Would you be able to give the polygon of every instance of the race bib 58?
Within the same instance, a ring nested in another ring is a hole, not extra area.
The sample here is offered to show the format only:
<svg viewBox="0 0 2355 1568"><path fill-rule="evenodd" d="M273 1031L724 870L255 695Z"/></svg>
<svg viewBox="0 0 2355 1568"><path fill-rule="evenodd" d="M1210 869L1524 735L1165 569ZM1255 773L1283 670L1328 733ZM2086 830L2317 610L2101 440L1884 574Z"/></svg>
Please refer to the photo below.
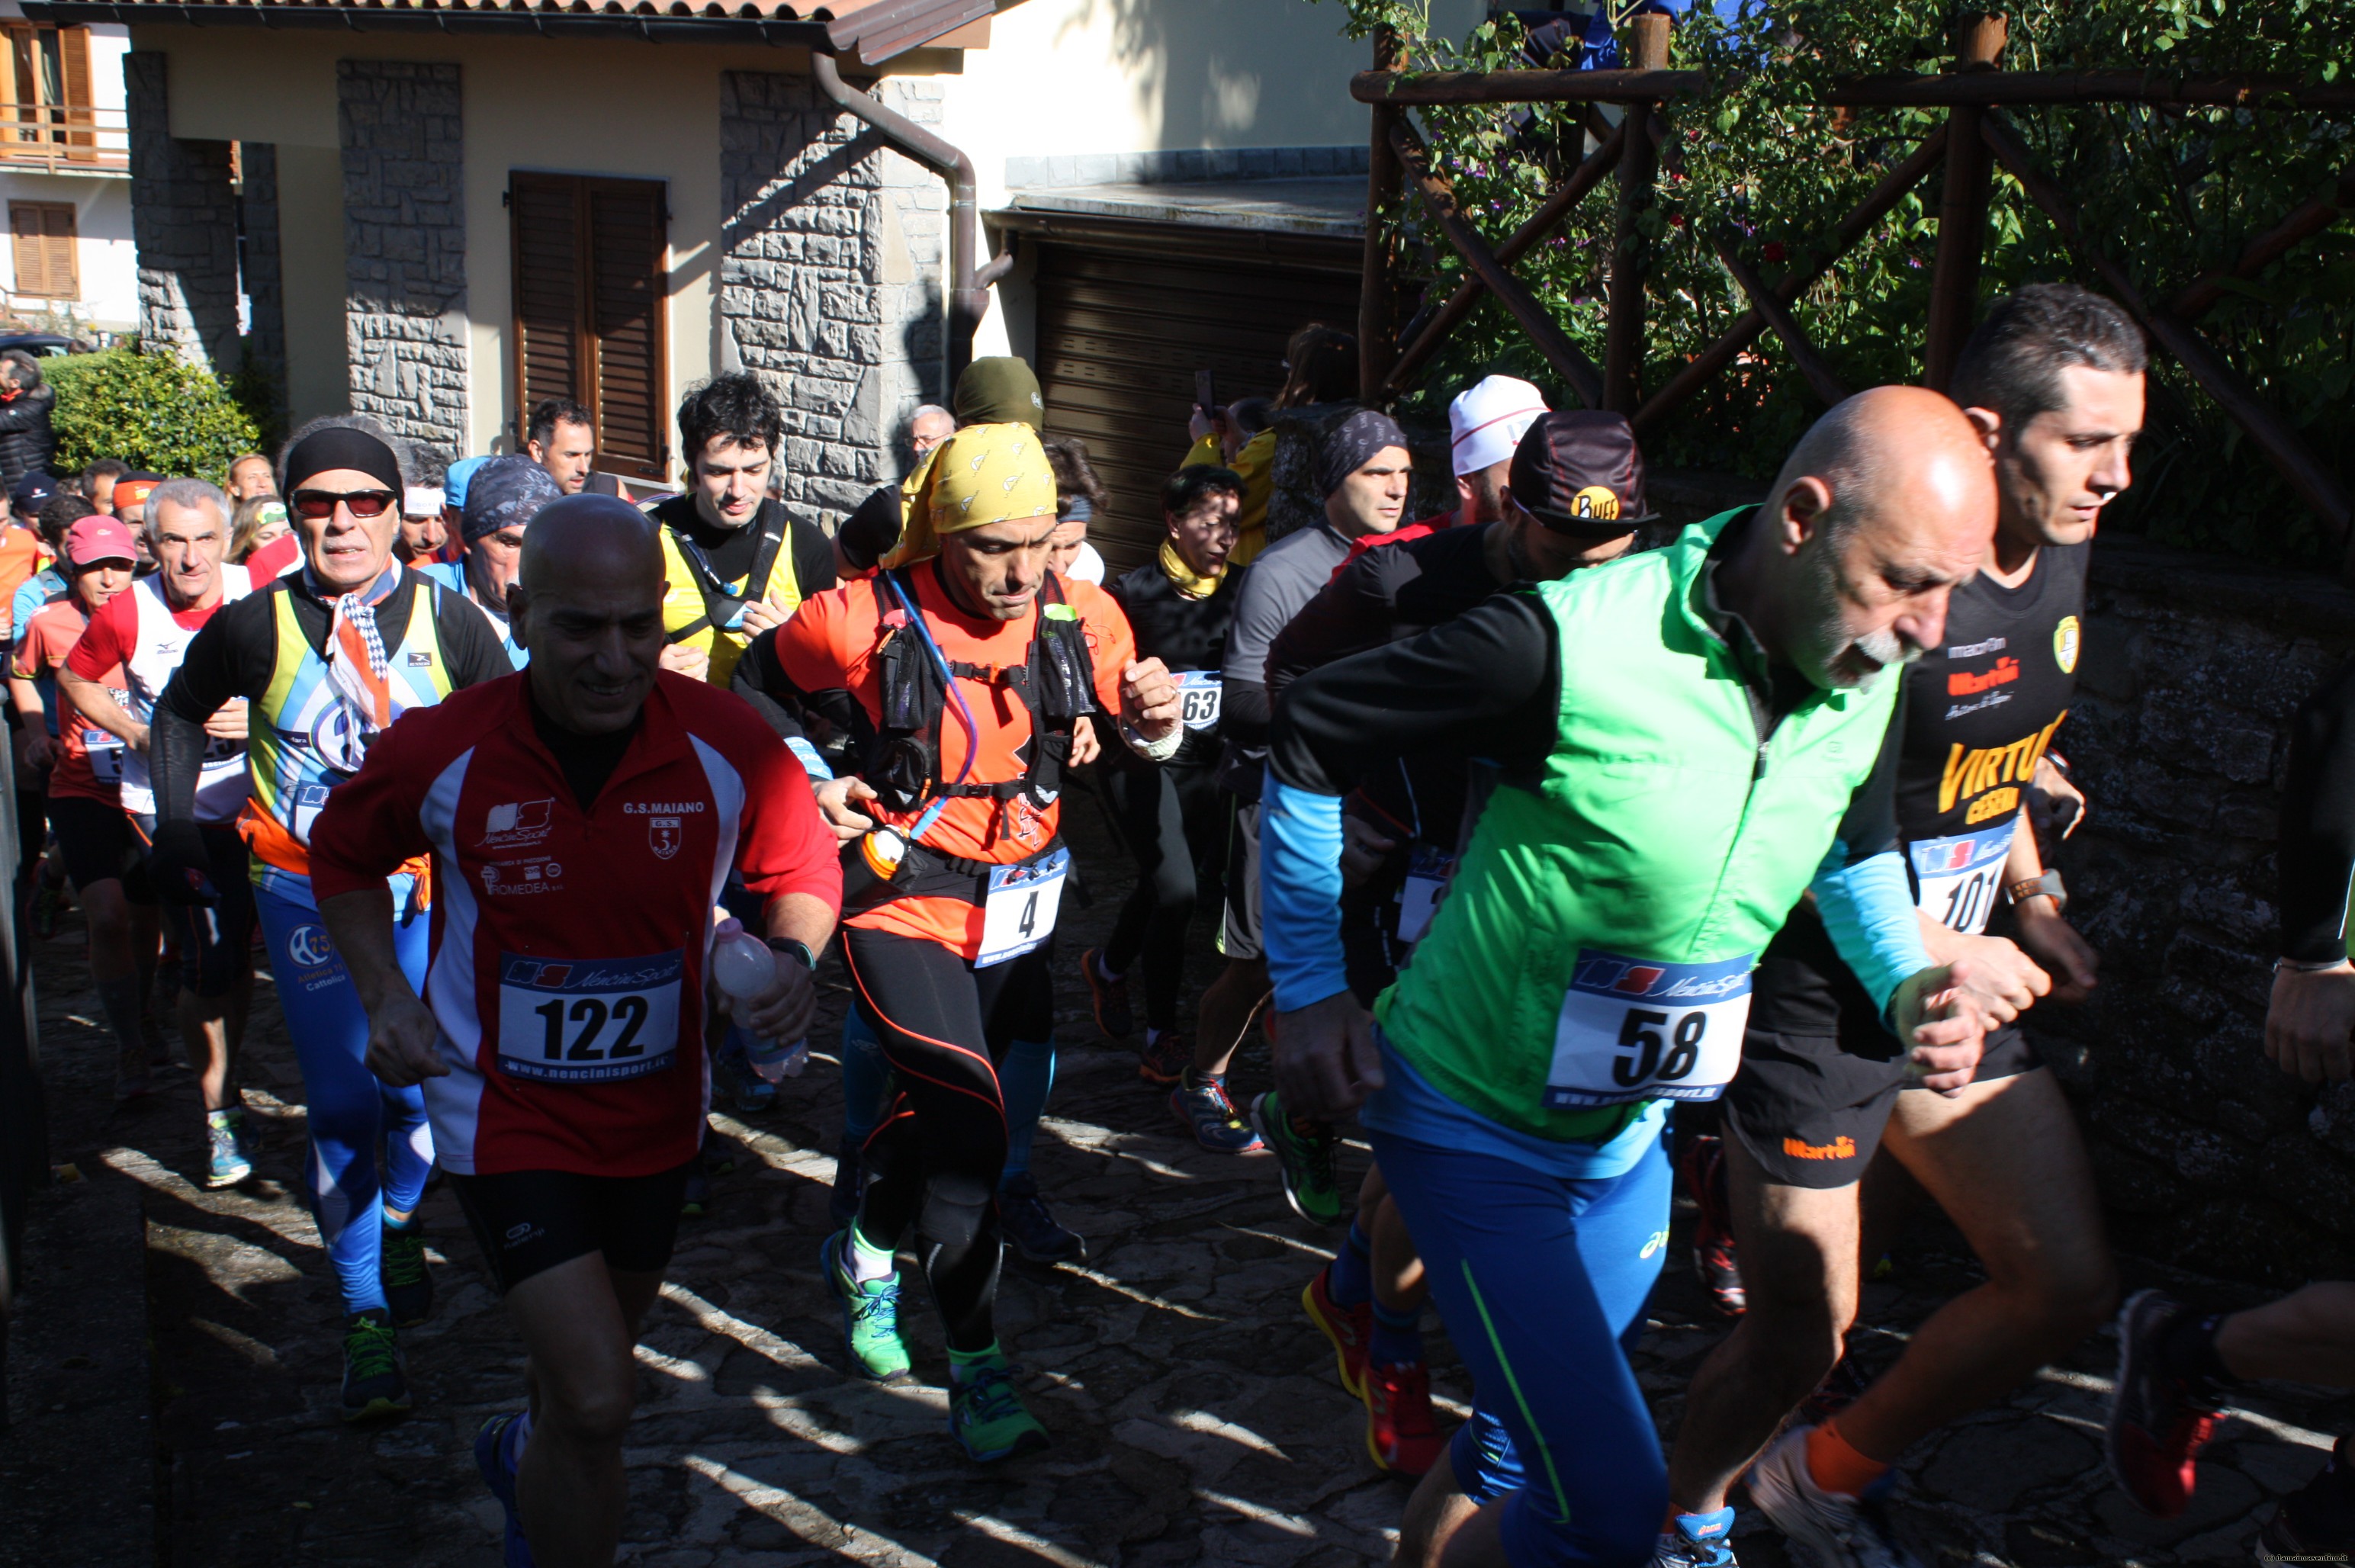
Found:
<svg viewBox="0 0 2355 1568"><path fill-rule="evenodd" d="M1559 1015L1554 1053L1542 1104L1549 1109L1593 1108L1653 1099L1710 1100L1718 1097L1739 1066L1754 955L1708 963L1671 963L1623 955L1582 948Z"/></svg>

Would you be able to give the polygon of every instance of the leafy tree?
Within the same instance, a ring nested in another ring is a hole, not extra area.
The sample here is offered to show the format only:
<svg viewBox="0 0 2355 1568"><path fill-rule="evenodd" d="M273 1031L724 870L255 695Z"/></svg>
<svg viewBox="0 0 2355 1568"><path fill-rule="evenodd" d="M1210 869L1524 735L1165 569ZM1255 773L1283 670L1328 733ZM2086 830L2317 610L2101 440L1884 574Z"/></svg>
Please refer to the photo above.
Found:
<svg viewBox="0 0 2355 1568"><path fill-rule="evenodd" d="M1710 92L1666 104L1683 166L1664 174L1646 226L1654 240L1643 385L1656 389L1748 308L1712 246L1725 233L1769 284L1820 250L1836 223L1944 120L1944 111L1824 107L1833 80L1869 73L1936 71L1953 65L1950 0L1746 0L1728 16L1698 4L1678 17L1670 64L1710 72ZM2093 105L2007 111L2009 121L2078 208L2084 229L2154 303L2220 266L2347 167L2355 142L2349 119L2272 103L2251 109ZM2009 11L2008 69L2059 71L2128 69L2186 76L2263 73L2330 82L2355 27L2355 0L2021 0ZM2170 359L2155 350L2152 411L2130 489L2110 523L2171 542L2264 559L2328 563L2339 548L2241 432ZM2198 325L2316 452L2355 488L2355 227L2344 219L2229 294ZM1807 293L1793 314L1849 386L1919 379L1941 182L1934 172ZM1436 107L1412 111L1467 215L1494 243L1535 211L1581 144L1563 105ZM1771 332L1646 442L1655 464L1768 475L1820 405ZM1515 269L1575 341L1600 361L1613 212L1608 185ZM1998 169L1992 187L1981 298L2042 278L2100 285L2016 183ZM1521 26L1506 13L1456 40L1430 34L1427 0L1340 0L1352 37L1388 25L1408 43L1410 69L1494 69L1525 65ZM1488 299L1433 363L1412 400L1433 405L1487 369L1525 375L1575 406L1495 300ZM1444 298L1465 271L1411 197L1391 216L1410 265Z"/></svg>
<svg viewBox="0 0 2355 1568"><path fill-rule="evenodd" d="M62 472L75 472L101 457L115 457L139 469L171 476L198 476L221 484L231 458L260 444L261 432L254 419L218 380L166 348L148 349L136 344L99 353L48 359L42 369L59 395L52 423L58 439L57 464Z"/></svg>

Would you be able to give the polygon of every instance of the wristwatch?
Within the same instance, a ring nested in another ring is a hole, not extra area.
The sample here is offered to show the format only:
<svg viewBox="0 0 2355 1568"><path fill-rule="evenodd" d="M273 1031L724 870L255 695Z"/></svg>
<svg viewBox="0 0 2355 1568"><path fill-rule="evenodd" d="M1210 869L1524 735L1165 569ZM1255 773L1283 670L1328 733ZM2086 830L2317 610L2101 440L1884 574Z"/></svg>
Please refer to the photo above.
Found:
<svg viewBox="0 0 2355 1568"><path fill-rule="evenodd" d="M807 944L796 939L771 937L766 939L768 946L777 954L793 958L809 971L815 973L815 957Z"/></svg>
<svg viewBox="0 0 2355 1568"><path fill-rule="evenodd" d="M2048 869L2038 877L2022 880L2009 885L2006 891L2009 899L2015 906L2030 897L2045 896L2052 898L2055 914L2065 912L2068 897L2060 871Z"/></svg>

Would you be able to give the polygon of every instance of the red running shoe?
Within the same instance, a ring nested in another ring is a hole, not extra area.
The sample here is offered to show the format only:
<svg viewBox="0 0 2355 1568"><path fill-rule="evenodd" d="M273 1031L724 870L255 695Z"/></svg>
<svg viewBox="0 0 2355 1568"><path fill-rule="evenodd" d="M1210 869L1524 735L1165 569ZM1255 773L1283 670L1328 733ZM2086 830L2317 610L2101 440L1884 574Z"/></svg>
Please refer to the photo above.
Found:
<svg viewBox="0 0 2355 1568"><path fill-rule="evenodd" d="M1739 1271L1736 1246L1731 1228L1723 1146L1719 1136L1706 1135L1692 1138L1679 1161L1680 1174L1698 1209L1694 1235L1693 1263L1697 1276L1721 1315L1737 1318L1746 1313L1746 1295Z"/></svg>
<svg viewBox="0 0 2355 1568"><path fill-rule="evenodd" d="M1305 1312L1333 1345L1340 1382L1352 1396L1365 1398L1365 1368L1371 1325L1370 1301L1350 1307L1341 1307L1329 1296L1330 1263L1305 1286L1301 1298Z"/></svg>
<svg viewBox="0 0 2355 1568"><path fill-rule="evenodd" d="M1368 1412L1367 1445L1375 1464L1383 1470L1419 1478L1436 1463L1442 1445L1432 1413L1427 1367L1421 1361L1399 1364L1370 1364L1365 1367L1361 1396Z"/></svg>
<svg viewBox="0 0 2355 1568"><path fill-rule="evenodd" d="M2162 1353L2165 1338L2190 1308L2156 1289L2147 1289L2127 1299L2117 1320L2120 1358L2105 1434L2105 1457L2114 1477L2140 1509L2161 1519L2176 1518L2188 1505L2196 1487L2196 1459L2218 1423L2216 1392L2168 1371Z"/></svg>

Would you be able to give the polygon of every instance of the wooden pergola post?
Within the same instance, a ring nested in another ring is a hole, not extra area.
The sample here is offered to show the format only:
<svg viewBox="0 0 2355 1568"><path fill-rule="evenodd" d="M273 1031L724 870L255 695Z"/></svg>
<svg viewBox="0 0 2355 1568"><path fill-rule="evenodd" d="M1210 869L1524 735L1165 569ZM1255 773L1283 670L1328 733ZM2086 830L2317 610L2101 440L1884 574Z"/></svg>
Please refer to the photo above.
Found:
<svg viewBox="0 0 2355 1568"><path fill-rule="evenodd" d="M1391 133L1401 118L1401 111L1385 102L1375 102L1370 109L1369 169L1357 334L1360 359L1359 400L1369 405L1378 404L1397 350L1391 316L1391 242L1384 218L1401 194L1401 172ZM1405 44L1396 29L1384 25L1374 32L1373 68L1377 73L1397 73L1405 64Z"/></svg>
<svg viewBox="0 0 2355 1568"><path fill-rule="evenodd" d="M1989 193L1990 163L1980 132L1987 110L1976 104L1956 104L1949 112L1946 154L1924 354L1924 384L1945 391L1962 347L1972 331ZM1956 72L1995 70L2008 37L2008 20L2000 14L1967 16L1958 21Z"/></svg>
<svg viewBox="0 0 2355 1568"><path fill-rule="evenodd" d="M1610 267L1603 385L1603 408L1632 415L1641 396L1638 375L1643 358L1646 283L1652 247L1638 223L1655 201L1658 151L1647 128L1656 105L1650 101L1626 104L1623 123L1626 132L1619 163L1620 189ZM1632 19L1627 38L1628 66L1635 70L1665 70L1669 49L1671 17L1649 12Z"/></svg>

